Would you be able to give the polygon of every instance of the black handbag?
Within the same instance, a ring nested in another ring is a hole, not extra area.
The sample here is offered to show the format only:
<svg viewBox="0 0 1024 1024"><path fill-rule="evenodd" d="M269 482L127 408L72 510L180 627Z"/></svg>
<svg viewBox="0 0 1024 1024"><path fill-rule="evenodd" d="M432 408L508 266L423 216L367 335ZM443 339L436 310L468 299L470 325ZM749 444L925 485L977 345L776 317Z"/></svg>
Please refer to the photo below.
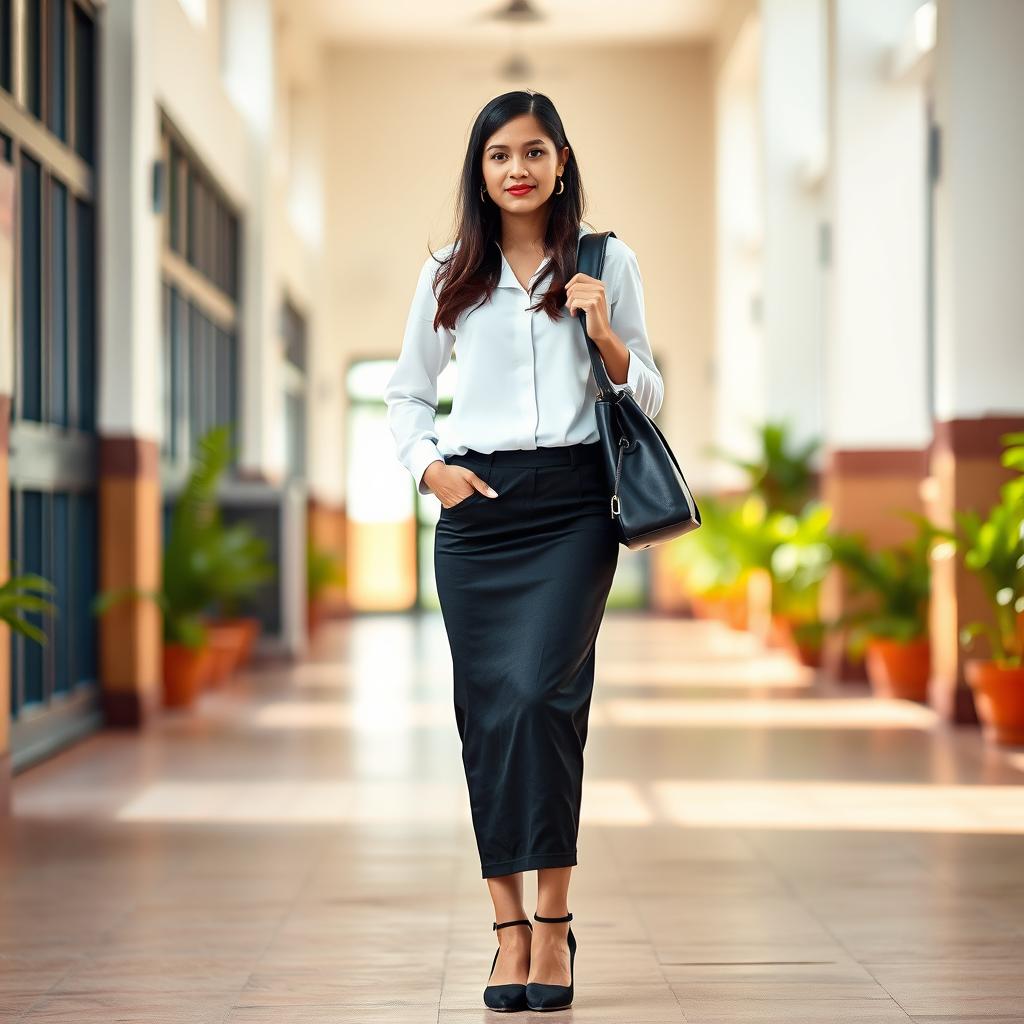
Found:
<svg viewBox="0 0 1024 1024"><path fill-rule="evenodd" d="M610 486L610 511L617 524L620 543L632 550L644 549L688 533L702 525L699 510L676 459L660 429L638 404L630 388L614 391L598 347L586 333L585 311L577 310L585 335L599 393L595 408L605 467ZM608 238L614 231L585 233L578 241L577 271L601 280Z"/></svg>

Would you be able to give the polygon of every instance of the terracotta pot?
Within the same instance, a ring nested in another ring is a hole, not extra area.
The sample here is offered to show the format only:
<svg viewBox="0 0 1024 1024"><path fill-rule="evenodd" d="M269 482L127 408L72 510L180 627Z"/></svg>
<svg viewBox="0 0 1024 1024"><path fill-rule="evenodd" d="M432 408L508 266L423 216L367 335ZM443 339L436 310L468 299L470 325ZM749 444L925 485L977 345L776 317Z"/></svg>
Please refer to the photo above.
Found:
<svg viewBox="0 0 1024 1024"><path fill-rule="evenodd" d="M972 690L986 740L1000 745L1011 746L1024 745L1024 667L1000 667L994 660L970 659L965 662L965 675Z"/></svg>
<svg viewBox="0 0 1024 1024"><path fill-rule="evenodd" d="M204 679L208 673L212 655L209 647L205 645L194 649L180 644L165 644L162 651L163 671L163 702L165 707L180 707L190 705L201 691Z"/></svg>
<svg viewBox="0 0 1024 1024"><path fill-rule="evenodd" d="M749 620L747 598L745 589L738 592L729 594L724 600L723 605L725 622L732 629L742 631L748 628Z"/></svg>
<svg viewBox="0 0 1024 1024"><path fill-rule="evenodd" d="M212 655L211 664L206 682L211 685L221 684L231 675L239 661L240 655L246 640L248 628L245 624L236 620L226 620L222 619L205 623Z"/></svg>
<svg viewBox="0 0 1024 1024"><path fill-rule="evenodd" d="M808 667L820 668L822 663L822 648L820 642L802 641L795 641L796 655L801 664Z"/></svg>
<svg viewBox="0 0 1024 1024"><path fill-rule="evenodd" d="M215 683L225 679L248 662L252 649L260 630L260 621L254 617L240 616L236 618L218 618L207 625L210 635L210 646L214 648L216 666L211 670L214 678L210 681Z"/></svg>
<svg viewBox="0 0 1024 1024"><path fill-rule="evenodd" d="M243 666L250 661L253 648L262 628L261 620L254 616L244 616L232 620L242 627L243 633L236 668Z"/></svg>
<svg viewBox="0 0 1024 1024"><path fill-rule="evenodd" d="M866 651L866 665L868 677L874 693L879 696L925 702L927 698L928 684L930 673L930 640L926 637L906 642L880 637L871 637L868 641Z"/></svg>
<svg viewBox="0 0 1024 1024"><path fill-rule="evenodd" d="M822 656L822 647L820 641L799 639L795 628L801 620L791 618L783 613L773 613L771 617L771 626L768 638L768 646L785 649L798 661L805 666L817 668L821 666Z"/></svg>
<svg viewBox="0 0 1024 1024"><path fill-rule="evenodd" d="M767 646L772 648L793 649L795 643L790 620L786 616L776 613L772 613L770 621L770 626L766 641Z"/></svg>
<svg viewBox="0 0 1024 1024"><path fill-rule="evenodd" d="M324 599L316 596L308 601L307 610L307 621L308 635L311 637L316 633L326 617L327 605Z"/></svg>

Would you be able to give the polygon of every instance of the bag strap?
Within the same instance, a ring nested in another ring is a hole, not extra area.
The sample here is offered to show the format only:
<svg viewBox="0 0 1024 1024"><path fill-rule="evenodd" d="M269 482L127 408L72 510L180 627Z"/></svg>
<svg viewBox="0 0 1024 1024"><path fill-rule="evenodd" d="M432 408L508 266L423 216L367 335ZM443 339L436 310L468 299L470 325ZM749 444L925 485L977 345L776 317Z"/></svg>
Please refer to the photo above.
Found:
<svg viewBox="0 0 1024 1024"><path fill-rule="evenodd" d="M576 271L601 280L603 269L608 237L616 237L614 231L609 230L601 232L589 232L582 235L578 242ZM586 322L585 311L577 310L575 315L579 318L583 326L594 375L602 398L613 401L617 396L597 346L586 332Z"/></svg>

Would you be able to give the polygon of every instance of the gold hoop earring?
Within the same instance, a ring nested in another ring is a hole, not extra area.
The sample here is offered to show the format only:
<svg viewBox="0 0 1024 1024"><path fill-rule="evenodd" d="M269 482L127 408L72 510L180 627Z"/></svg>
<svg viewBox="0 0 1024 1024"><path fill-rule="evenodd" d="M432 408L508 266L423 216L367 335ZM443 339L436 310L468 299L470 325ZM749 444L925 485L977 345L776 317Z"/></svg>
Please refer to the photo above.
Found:
<svg viewBox="0 0 1024 1024"><path fill-rule="evenodd" d="M486 194L486 186L482 184L480 187L480 201L485 203L486 199L485 192Z"/></svg>
<svg viewBox="0 0 1024 1024"><path fill-rule="evenodd" d="M558 182L559 186L558 190L553 194L560 195L564 192L565 188L563 177L560 174Z"/></svg>

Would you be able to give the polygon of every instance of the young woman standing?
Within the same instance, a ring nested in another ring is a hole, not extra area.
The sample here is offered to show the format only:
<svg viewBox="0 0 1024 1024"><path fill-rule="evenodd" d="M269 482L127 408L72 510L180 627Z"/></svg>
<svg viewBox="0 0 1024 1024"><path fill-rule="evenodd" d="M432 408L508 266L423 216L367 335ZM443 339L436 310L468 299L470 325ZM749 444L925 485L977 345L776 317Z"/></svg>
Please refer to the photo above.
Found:
<svg viewBox="0 0 1024 1024"><path fill-rule="evenodd" d="M574 271L585 198L579 168L554 105L546 96L529 90L504 93L490 101L475 119L462 170L455 241L427 257L419 275L399 359L384 393L398 457L424 494L434 493L442 504L434 542L435 579L454 667L454 705L481 868L493 901L498 945L483 1000L492 1010L559 1009L572 1004L575 938L569 925L568 886L577 851L585 744L595 668L595 644L617 563L618 544L594 410L596 387L578 309L617 389L629 388L649 417L658 414L664 387L647 338L641 277L634 252L617 237L608 237L603 282ZM436 425L437 380L457 344L459 376L450 417ZM522 872L537 870L537 930L525 914Z"/></svg>

